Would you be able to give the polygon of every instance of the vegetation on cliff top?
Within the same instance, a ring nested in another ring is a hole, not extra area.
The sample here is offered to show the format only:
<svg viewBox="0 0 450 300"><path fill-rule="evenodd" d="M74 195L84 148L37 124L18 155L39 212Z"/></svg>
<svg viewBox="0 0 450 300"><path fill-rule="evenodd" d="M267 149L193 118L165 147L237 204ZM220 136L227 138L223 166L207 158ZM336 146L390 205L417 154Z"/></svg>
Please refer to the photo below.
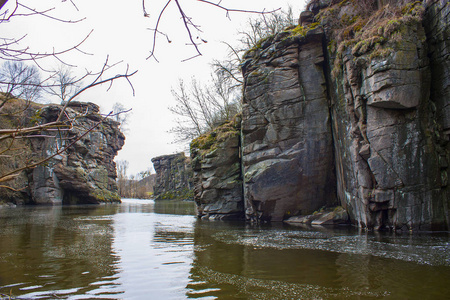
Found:
<svg viewBox="0 0 450 300"><path fill-rule="evenodd" d="M200 136L192 141L190 145L190 149L191 153L196 153L199 151L206 150L206 152L210 152L216 149L221 143L225 141L232 136L236 136L240 135L240 114L237 114L231 121L227 121L213 130Z"/></svg>
<svg viewBox="0 0 450 300"><path fill-rule="evenodd" d="M401 43L405 33L405 27L410 25L419 24L422 20L425 9L421 1L387 1L367 0L361 1L351 0L339 1L341 2L332 1L330 6L322 8L315 18L326 30L329 42L328 49L335 57L333 74L337 75L342 64L343 56L350 51L352 55L356 57L366 55L369 60L379 57L386 57L393 53L393 47ZM313 3L318 1L310 1Z"/></svg>

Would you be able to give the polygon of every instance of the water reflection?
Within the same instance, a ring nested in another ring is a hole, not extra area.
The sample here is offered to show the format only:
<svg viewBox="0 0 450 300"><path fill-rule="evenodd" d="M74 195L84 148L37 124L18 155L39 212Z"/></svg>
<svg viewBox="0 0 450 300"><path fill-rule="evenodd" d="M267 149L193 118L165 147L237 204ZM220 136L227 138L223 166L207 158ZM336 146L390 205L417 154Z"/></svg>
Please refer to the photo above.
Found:
<svg viewBox="0 0 450 300"><path fill-rule="evenodd" d="M0 293L8 295L10 291L21 299L94 299L183 299L190 298L213 299L366 299L382 298L403 299L443 299L450 294L450 239L447 233L408 235L363 233L351 228L300 228L279 224L268 226L246 226L241 223L210 222L195 220L193 202L180 202L125 200L122 205L70 207L43 207L8 209L0 210Z"/></svg>
<svg viewBox="0 0 450 300"><path fill-rule="evenodd" d="M74 208L66 210L60 207L42 207L0 210L0 266L0 286L5 286L2 291L14 290L14 294L24 294L24 298L29 297L37 298L42 295L48 295L50 291L60 291L54 293L86 293L94 288L90 284L96 282L98 278L116 275L115 264L117 259L112 250L111 240L113 231L111 218L104 217L105 213L113 214L117 211L115 207L100 207L92 206Z"/></svg>
<svg viewBox="0 0 450 300"><path fill-rule="evenodd" d="M389 297L393 299L443 299L450 294L449 242L448 235L406 235L402 236L360 233L351 228L343 228L336 230L325 228L312 228L302 229L282 226L250 227L244 228L239 224L234 225L222 223L200 222L195 225L195 257L187 294L189 298L206 297L225 299L338 299L349 297L354 299L379 298Z"/></svg>

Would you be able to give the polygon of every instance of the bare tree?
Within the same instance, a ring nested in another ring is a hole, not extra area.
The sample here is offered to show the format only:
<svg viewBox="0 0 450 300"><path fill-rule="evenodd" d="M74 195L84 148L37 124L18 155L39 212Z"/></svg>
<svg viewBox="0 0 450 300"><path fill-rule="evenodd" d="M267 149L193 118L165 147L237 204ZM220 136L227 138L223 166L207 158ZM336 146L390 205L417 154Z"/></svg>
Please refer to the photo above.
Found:
<svg viewBox="0 0 450 300"><path fill-rule="evenodd" d="M124 196L125 196L126 192L126 188L128 180L128 176L127 173L129 165L129 162L126 160L119 160L116 162L117 170L117 176L118 189L119 195Z"/></svg>
<svg viewBox="0 0 450 300"><path fill-rule="evenodd" d="M199 136L204 133L212 130L216 127L235 116L240 110L240 104L239 93L233 86L229 86L227 81L224 80L220 73L214 73L210 82L203 84L198 81L193 77L188 87L180 78L177 89L171 89L177 105L169 108L169 109L176 117L177 126L173 127L170 132L176 136L175 142L187 142Z"/></svg>
<svg viewBox="0 0 450 300"><path fill-rule="evenodd" d="M288 27L296 24L296 20L293 13L292 7L288 6L287 10L278 10L269 14L261 14L256 18L248 18L246 27L238 31L237 36L239 37L236 45L232 45L224 42L228 48L228 54L224 59L220 60L217 59L213 61L212 65L216 73L221 73L222 80L226 81L228 85L238 88L242 87L243 81L242 74L239 66L241 65L243 54L250 49L258 47L258 43L270 36L274 35Z"/></svg>
<svg viewBox="0 0 450 300"><path fill-rule="evenodd" d="M28 65L21 61L5 61L0 69L0 90L5 96L0 103L0 110L3 105L12 98L17 98L26 99L29 101L34 101L40 98L42 90L40 75L40 73L37 67L33 65Z"/></svg>
<svg viewBox="0 0 450 300"><path fill-rule="evenodd" d="M51 81L48 87L47 91L50 95L58 97L61 101L63 105L69 98L80 90L82 86L82 81L85 76L83 78L79 78L73 73L72 67L64 64L60 64L58 68L54 70L52 75L49 81Z"/></svg>
<svg viewBox="0 0 450 300"><path fill-rule="evenodd" d="M116 102L113 106L112 108L114 115L113 119L118 122L120 123L119 129L123 132L127 132L128 130L127 126L129 121L129 118L132 113L131 114L131 109L127 109L122 103L118 102Z"/></svg>

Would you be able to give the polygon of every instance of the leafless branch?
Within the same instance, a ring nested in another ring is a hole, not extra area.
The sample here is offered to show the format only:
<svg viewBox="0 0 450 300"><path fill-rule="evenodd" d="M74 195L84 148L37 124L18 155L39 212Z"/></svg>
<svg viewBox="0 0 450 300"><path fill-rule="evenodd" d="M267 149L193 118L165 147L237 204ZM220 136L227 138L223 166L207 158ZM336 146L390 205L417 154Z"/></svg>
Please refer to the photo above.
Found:
<svg viewBox="0 0 450 300"><path fill-rule="evenodd" d="M101 76L104 74L105 70L109 69L108 62L108 57L105 62L101 70L98 75L92 83L82 88L68 99L63 108L60 114L57 119L57 122L61 120L64 114L65 110L71 101L85 91L94 87L100 85L107 83L112 83L116 80L121 78L125 78L132 88L133 94L134 97L134 88L129 79L129 77L130 77L137 73L137 71L131 72L133 73L128 73L128 66L125 74L119 74L115 76L108 78L104 80L101 80Z"/></svg>
<svg viewBox="0 0 450 300"><path fill-rule="evenodd" d="M185 11L181 5L179 0L173 0L176 3L177 7L187 34L188 38L190 42L188 45L194 47L195 53L192 57L182 60L184 62L192 59L202 55L199 46L202 43L198 43L195 41L193 31L201 32L200 26L194 23L191 17L186 14ZM153 32L153 43L152 48L149 55L147 59L153 58L155 61L159 62L155 54L157 36L160 34L166 36L169 43L171 42L167 35L159 29L162 17L167 8L172 1L168 0L160 12L156 22L155 28L150 30L154 31ZM270 14L279 11L281 8L269 11L260 11L240 9L228 8L222 5L221 4L222 0L216 3L210 1L202 0L196 0L199 2L213 6L226 11L226 16L230 18L229 14L232 12L244 13L259 14L265 15L266 14ZM143 0L143 6L144 16L149 16L145 9L145 0ZM207 43L205 39L198 38L203 43Z"/></svg>
<svg viewBox="0 0 450 300"><path fill-rule="evenodd" d="M45 17L59 22L68 23L77 23L82 21L86 19L84 18L76 20L67 20L61 19L48 15L47 13L54 10L56 8L50 8L43 11L39 11L35 9L29 7L21 3L18 3L19 6L24 8L30 11L30 13L16 14L13 15L16 16L23 16L40 15ZM74 3L71 0L72 4Z"/></svg>
<svg viewBox="0 0 450 300"><path fill-rule="evenodd" d="M159 28L160 22L165 11L172 0L169 0L160 12L158 17L154 31L153 38L153 42L152 49L149 56L146 58L148 59L152 57L156 60L155 61L159 62L155 55L155 52L157 35L159 32ZM144 9L144 11L144 16L146 13ZM142 0L144 1L146 0Z"/></svg>
<svg viewBox="0 0 450 300"><path fill-rule="evenodd" d="M202 0L197 0L197 1L211 5L212 5L226 11L227 16L229 19L229 13L232 12L246 13L257 14L270 14L280 10L281 8L269 11L256 11L252 10L234 9L228 8L221 5L220 6L221 1L218 2L220 3L214 3L210 1Z"/></svg>
<svg viewBox="0 0 450 300"><path fill-rule="evenodd" d="M109 114L97 122L90 128L87 130L82 134L76 138L70 143L64 147L60 149L53 154L38 161L34 163L30 164L28 164L20 168L18 168L0 176L0 182L3 181L7 181L3 179L6 178L11 178L7 180L11 180L15 178L14 177L19 175L22 171L29 169L31 169L43 164L48 161L64 152L89 133L96 128L111 115Z"/></svg>

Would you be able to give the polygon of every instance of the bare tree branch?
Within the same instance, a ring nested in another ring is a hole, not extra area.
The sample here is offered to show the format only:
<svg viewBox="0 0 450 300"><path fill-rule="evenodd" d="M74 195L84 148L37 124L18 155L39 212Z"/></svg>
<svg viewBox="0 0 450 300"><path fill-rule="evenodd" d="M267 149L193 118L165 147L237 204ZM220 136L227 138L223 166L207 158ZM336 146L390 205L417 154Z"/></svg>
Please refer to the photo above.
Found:
<svg viewBox="0 0 450 300"><path fill-rule="evenodd" d="M193 31L201 32L200 26L194 23L191 17L186 14L185 11L181 5L179 0L173 0L176 3L177 7L187 34L190 43L186 45L194 47L195 54L188 58L181 60L184 62L192 59L202 55L202 54L198 45L202 44L195 41ZM150 30L154 31L153 36L153 43L152 48L149 55L147 59L153 58L155 61L159 62L155 54L157 35L160 34L166 36L169 43L171 42L167 34L160 30L160 26L161 20L167 8L172 1L168 0L160 12L156 22L155 28ZM220 0L218 3L210 2L212 1L201 0L196 0L199 2L205 4L211 5L218 8L226 11L226 16L230 18L229 14L232 12L244 13L259 14L265 15L266 14L271 14L280 10L281 8L269 11L262 11L228 8L222 5ZM144 16L149 16L145 9L145 0L143 0L143 8ZM207 43L207 40L197 37L202 43Z"/></svg>
<svg viewBox="0 0 450 300"><path fill-rule="evenodd" d="M78 141L80 140L90 132L100 125L101 123L109 117L112 112L106 116L93 125L92 127L87 130L81 135L76 138L70 143L53 154L40 160L37 162L30 164L28 164L20 168L18 168L7 173L3 175L0 175L0 180L8 177L17 176L19 175L19 173L25 170L34 168L50 160L58 155L59 155L68 149L72 146ZM12 178L8 180L11 180L15 178Z"/></svg>

